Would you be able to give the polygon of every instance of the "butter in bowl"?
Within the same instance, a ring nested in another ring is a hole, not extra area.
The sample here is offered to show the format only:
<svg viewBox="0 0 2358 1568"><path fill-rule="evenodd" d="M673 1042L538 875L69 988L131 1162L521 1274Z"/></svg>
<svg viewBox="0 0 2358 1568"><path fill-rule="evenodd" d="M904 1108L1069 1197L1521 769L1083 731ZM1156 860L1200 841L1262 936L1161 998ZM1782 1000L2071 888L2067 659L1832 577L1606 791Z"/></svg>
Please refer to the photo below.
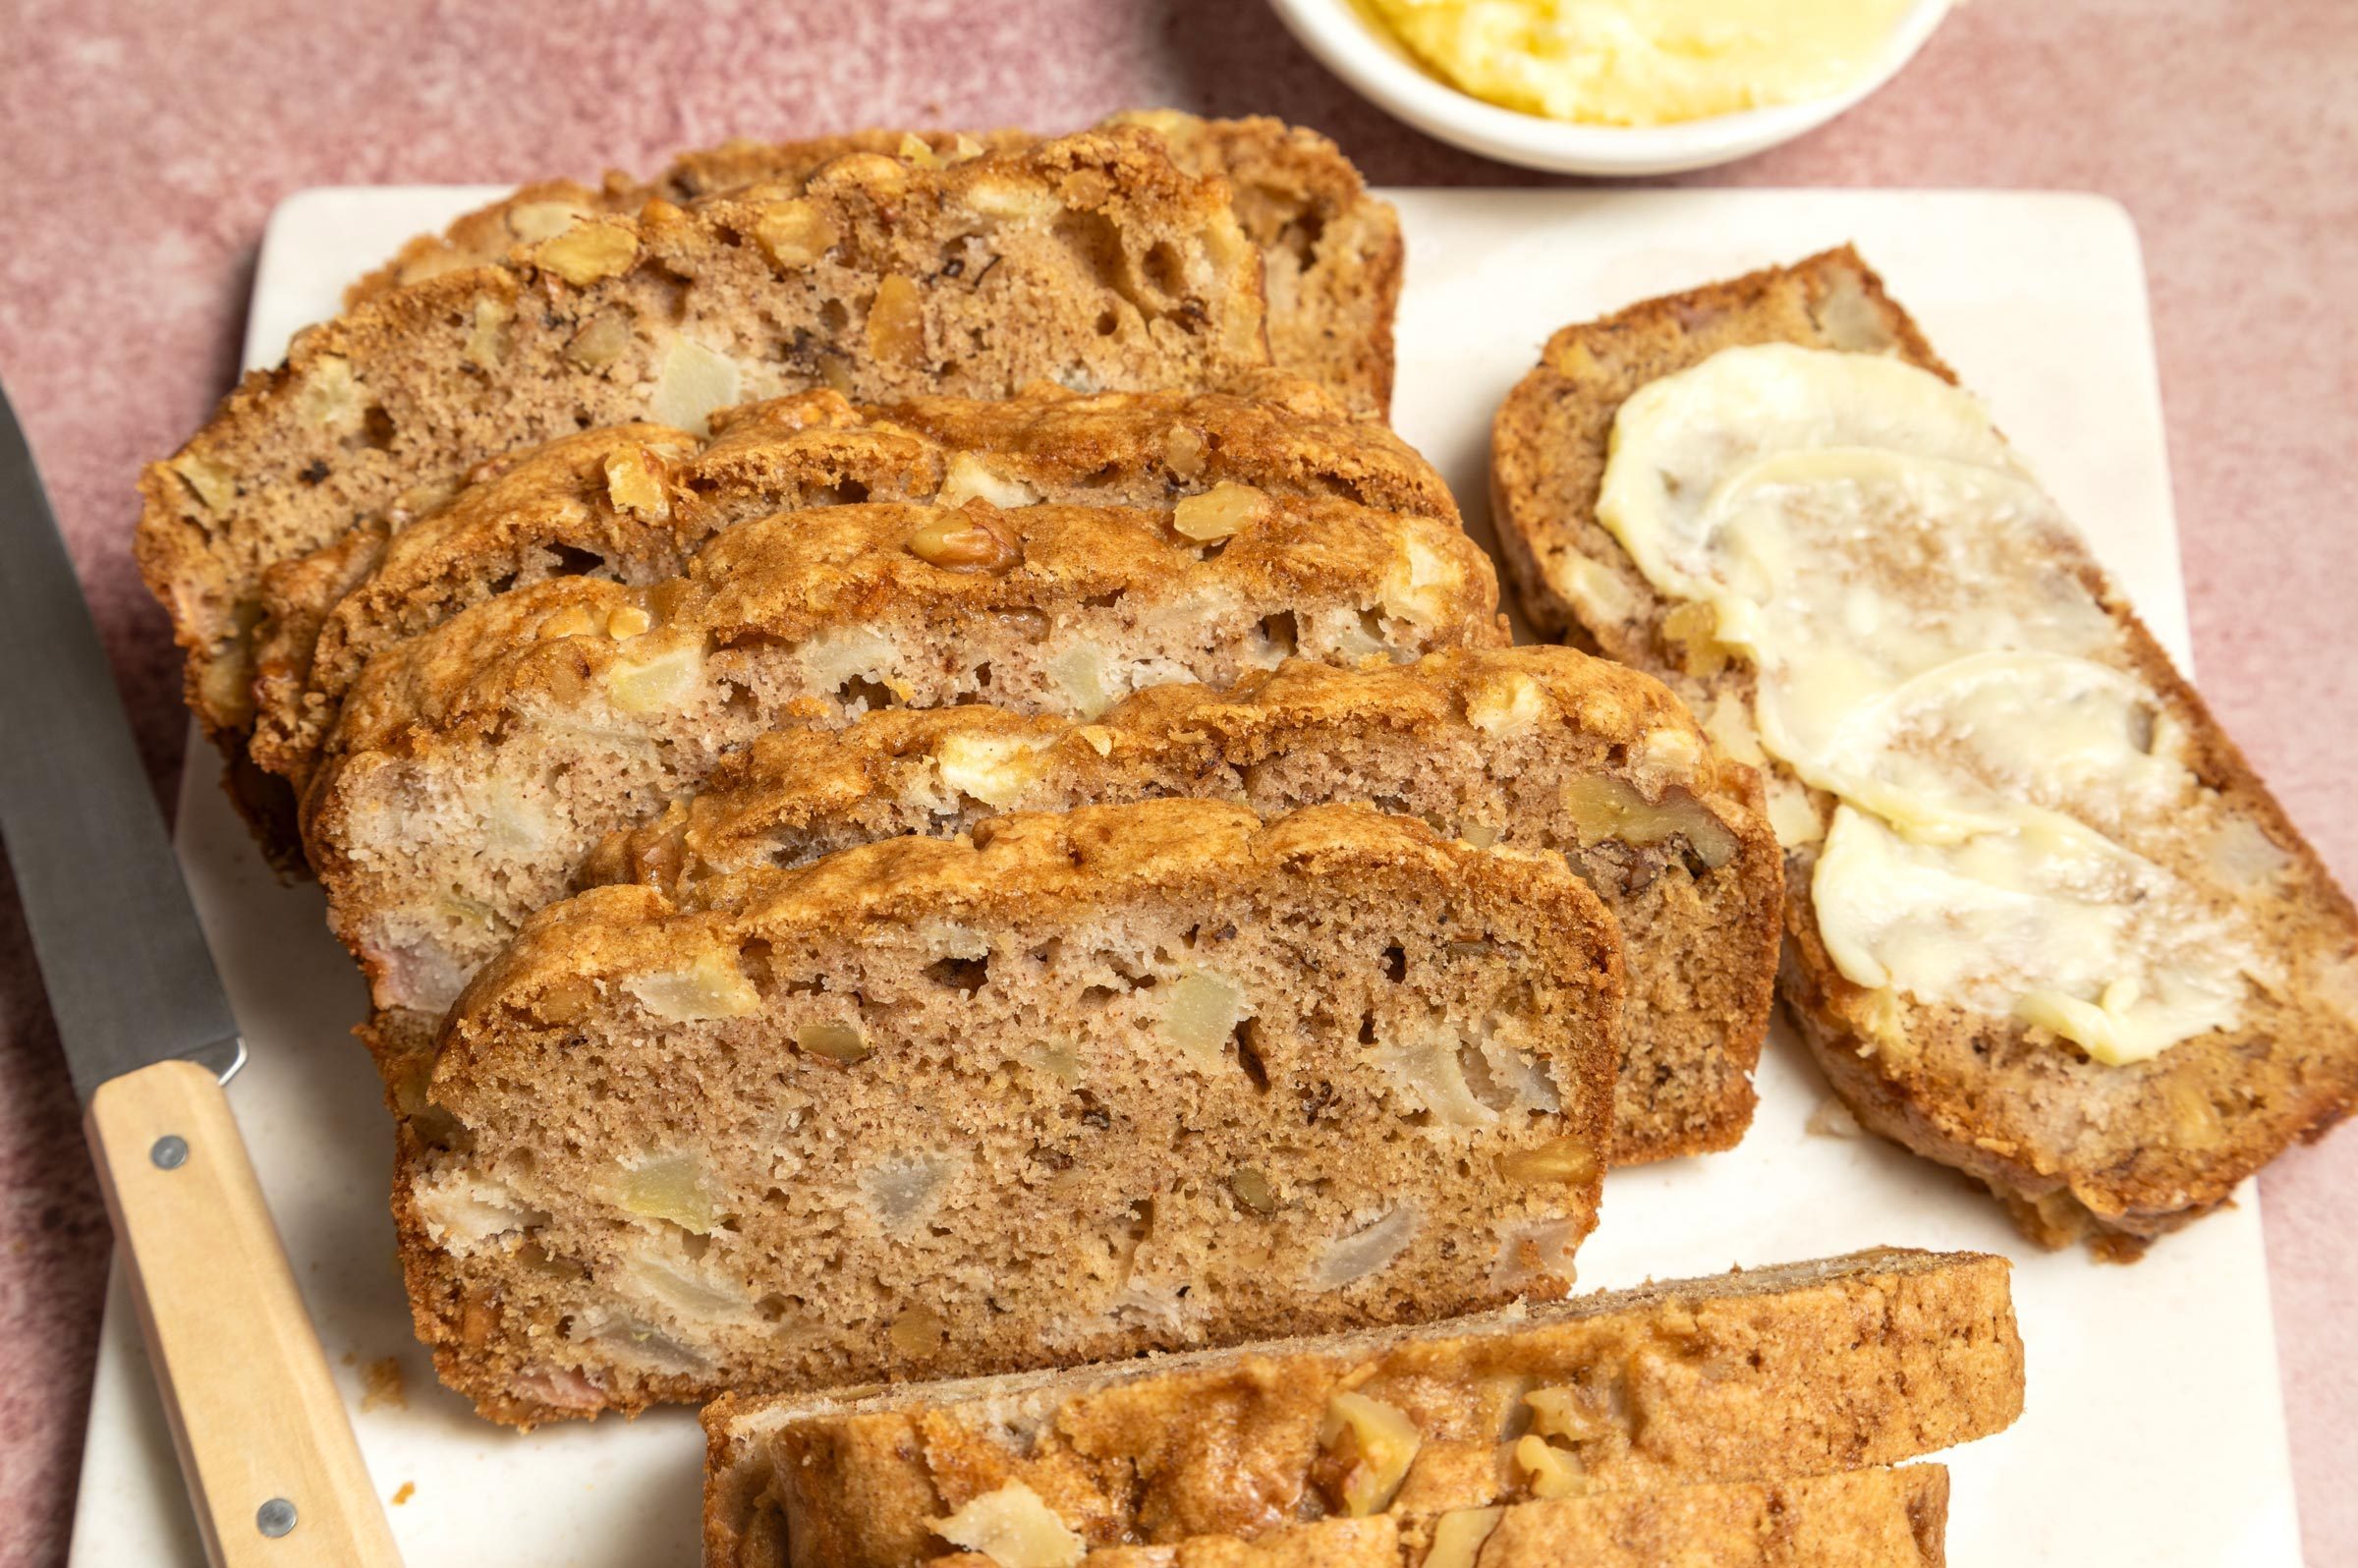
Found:
<svg viewBox="0 0 2358 1568"><path fill-rule="evenodd" d="M1889 81L1927 40L1949 8L1944 0L1270 0L1293 34L1346 83L1388 112L1434 137L1502 161L1562 173L1641 177L1706 167L1753 155L1820 127Z"/></svg>

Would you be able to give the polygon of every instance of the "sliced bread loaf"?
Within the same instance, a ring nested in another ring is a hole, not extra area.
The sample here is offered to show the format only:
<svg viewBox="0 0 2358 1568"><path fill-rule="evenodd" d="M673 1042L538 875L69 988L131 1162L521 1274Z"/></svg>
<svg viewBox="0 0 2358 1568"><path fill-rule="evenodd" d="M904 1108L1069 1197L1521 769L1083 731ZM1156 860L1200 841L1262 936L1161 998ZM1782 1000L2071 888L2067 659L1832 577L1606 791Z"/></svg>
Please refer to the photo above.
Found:
<svg viewBox="0 0 2358 1568"><path fill-rule="evenodd" d="M986 1495L938 1526L946 1536L982 1544L926 1559L926 1568L1938 1568L1944 1563L1949 1478L1937 1464L1768 1482L1684 1485L1561 1496L1423 1516L1384 1514L1283 1526L1254 1537L1197 1537L1167 1544L1088 1546L1024 1489ZM707 1568L813 1568L832 1560L798 1551L799 1541L747 1540L733 1558L706 1557Z"/></svg>
<svg viewBox="0 0 2358 1568"><path fill-rule="evenodd" d="M1590 1297L1478 1319L959 1383L859 1390L819 1399L725 1397L706 1410L705 1562L732 1568L905 1568L944 1549L938 1522L1012 1484L1033 1493L1063 1528L1093 1545L1264 1537L1300 1522L1383 1512L1422 1517L1571 1493L1642 1493L1701 1484L1759 1483L1896 1463L2003 1429L2022 1410L2023 1363L2002 1258L1889 1250Z"/></svg>
<svg viewBox="0 0 2358 1568"><path fill-rule="evenodd" d="M1326 800L1366 800L1463 839L1563 855L1615 915L1625 941L1629 988L1611 1157L1622 1164L1733 1146L1747 1125L1754 1100L1748 1079L1767 1027L1781 929L1783 867L1751 768L1719 761L1684 706L1654 679L1562 647L1452 649L1408 665L1353 672L1296 660L1221 694L1201 686L1164 686L1138 694L1094 721L1033 717L982 705L871 713L839 731L793 731L760 738L653 822L612 836L583 871L588 880L634 880L668 889L767 866L800 864L853 844L904 833L963 834L997 811L1060 811L1087 804L1180 796L1240 801L1266 817Z"/></svg>
<svg viewBox="0 0 2358 1568"><path fill-rule="evenodd" d="M1827 1077L1868 1127L1987 1182L2035 1240L2059 1246L2082 1234L2116 1259L2212 1208L2295 1139L2315 1139L2358 1104L2358 914L2008 446L1853 252L1837 252L1564 329L1499 413L1494 438L1495 514L1531 616L1665 679L1733 754L1770 761L1770 815L1786 848L1789 899L1783 992Z"/></svg>
<svg viewBox="0 0 2358 1568"><path fill-rule="evenodd" d="M1209 387L1267 364L1260 255L1238 227L1224 182L1182 172L1151 132L1120 128L945 163L864 152L688 210L661 200L578 221L494 264L469 266L383 293L298 336L280 367L251 374L178 454L144 471L138 560L189 654L188 700L212 732L242 736L250 717L252 633L262 572L418 495L435 496L482 460L590 427L646 419L699 431L714 408L820 385L869 401L933 392L999 398L1042 378L1079 389Z"/></svg>
<svg viewBox="0 0 2358 1568"><path fill-rule="evenodd" d="M1316 807L1268 825L1240 806L1170 801L998 818L966 841L902 838L668 897L645 887L600 887L539 913L451 1010L429 1092L440 1121L404 1124L394 1203L417 1325L444 1379L494 1419L526 1423L747 1389L809 1390L893 1376L994 1372L1291 1331L1387 1322L1562 1293L1593 1216L1607 1137L1621 992L1619 943L1608 915L1558 858L1476 850L1364 807Z"/></svg>
<svg viewBox="0 0 2358 1568"><path fill-rule="evenodd" d="M272 568L263 581L251 754L260 766L303 787L345 695L370 656L496 593L555 576L592 576L641 585L676 575L710 534L755 516L865 500L956 504L977 495L1007 506L1045 501L1161 507L1232 482L1294 495L1339 495L1379 509L1455 519L1455 506L1438 475L1381 423L1351 417L1312 383L1267 372L1221 391L1080 394L1040 383L1006 401L925 396L862 409L825 390L716 412L709 440L658 425L629 424L588 431L488 462L447 502L413 521L375 519L322 549Z"/></svg>
<svg viewBox="0 0 2358 1568"><path fill-rule="evenodd" d="M1340 665L1503 642L1488 559L1451 522L1228 485L1180 513L1116 507L855 504L752 521L711 536L684 575L645 588L579 577L549 581L490 599L376 658L350 694L305 802L305 841L328 898L330 924L368 969L377 1005L439 1011L529 912L568 891L577 866L608 831L640 821L697 785L722 756L780 727L843 724L872 708L985 700L1028 712L1091 718L1136 689L1175 679L1224 686L1292 655Z"/></svg>
<svg viewBox="0 0 2358 1568"><path fill-rule="evenodd" d="M1136 125L1152 131L1190 174L1224 176L1245 232L1262 251L1265 269L1271 358L1279 367L1323 382L1355 408L1381 417L1388 409L1393 368L1392 326L1401 280L1403 252L1396 212L1370 195L1357 169L1326 137L1268 118L1206 119L1174 111L1140 111L1117 116L1107 125ZM444 234L414 239L394 260L354 287L354 300L462 266L504 259L516 246L537 243L588 214L636 212L651 197L683 204L764 182L801 179L827 162L854 152L956 158L980 146L1005 153L1033 141L1025 133L870 132L782 143L739 140L683 155L652 183L611 173L598 189L563 181L533 185L456 221Z"/></svg>

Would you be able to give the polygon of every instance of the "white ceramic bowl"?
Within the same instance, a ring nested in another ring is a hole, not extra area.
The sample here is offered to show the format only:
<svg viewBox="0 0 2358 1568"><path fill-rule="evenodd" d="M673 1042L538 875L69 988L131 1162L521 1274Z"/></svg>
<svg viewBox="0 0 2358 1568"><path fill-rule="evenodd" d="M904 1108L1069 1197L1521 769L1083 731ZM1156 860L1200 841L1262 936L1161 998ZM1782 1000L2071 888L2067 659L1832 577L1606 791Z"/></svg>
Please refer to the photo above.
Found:
<svg viewBox="0 0 2358 1568"><path fill-rule="evenodd" d="M1747 158L1818 128L1881 86L1906 64L1940 23L1951 0L1917 0L1895 29L1881 60L1853 86L1830 97L1656 127L1631 128L1570 124L1502 108L1475 98L1430 73L1385 27L1363 13L1354 0L1269 0L1284 25L1322 63L1360 93L1413 127L1469 150L1521 166L1562 173L1622 177L1667 174Z"/></svg>

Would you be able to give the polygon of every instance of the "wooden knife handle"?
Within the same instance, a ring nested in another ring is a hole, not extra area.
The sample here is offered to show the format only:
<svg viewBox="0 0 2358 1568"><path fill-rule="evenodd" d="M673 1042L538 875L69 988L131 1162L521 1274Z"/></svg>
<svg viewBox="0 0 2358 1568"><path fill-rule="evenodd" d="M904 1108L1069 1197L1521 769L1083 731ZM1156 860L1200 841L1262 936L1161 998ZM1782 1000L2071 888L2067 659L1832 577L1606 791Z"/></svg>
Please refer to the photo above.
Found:
<svg viewBox="0 0 2358 1568"><path fill-rule="evenodd" d="M399 1568L397 1548L222 1089L214 1075L193 1062L166 1061L104 1083L92 1096L86 1124L116 1236L135 1287L142 1328L210 1562L225 1568Z"/></svg>

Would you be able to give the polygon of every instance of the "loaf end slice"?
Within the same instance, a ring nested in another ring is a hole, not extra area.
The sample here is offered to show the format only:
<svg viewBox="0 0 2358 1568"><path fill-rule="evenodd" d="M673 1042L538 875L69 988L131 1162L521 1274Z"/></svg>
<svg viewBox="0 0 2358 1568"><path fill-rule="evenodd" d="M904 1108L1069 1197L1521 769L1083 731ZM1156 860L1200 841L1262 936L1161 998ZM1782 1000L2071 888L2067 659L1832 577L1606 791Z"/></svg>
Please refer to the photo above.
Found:
<svg viewBox="0 0 2358 1568"><path fill-rule="evenodd" d="M1685 706L1651 677L1561 647L1455 649L1390 668L1349 671L1296 660L1222 693L1199 686L1157 686L1088 721L1032 717L984 705L871 713L837 731L801 730L763 737L723 763L698 794L601 845L583 876L665 887L810 860L853 844L905 833L958 835L996 813L1176 796L1242 801L1266 817L1324 800L1365 800L1469 841L1563 855L1614 914L1625 940L1629 984L1612 1159L1625 1164L1733 1146L1754 1105L1749 1080L1768 1024L1784 908L1782 858L1761 811L1757 774L1718 757Z"/></svg>
<svg viewBox="0 0 2358 1568"><path fill-rule="evenodd" d="M528 1422L713 1396L726 1388L811 1389L924 1373L978 1373L1247 1338L1291 1327L1346 1328L1561 1293L1593 1215L1607 1136L1621 991L1619 945L1608 915L1558 859L1476 851L1364 807L1318 807L1265 825L1241 806L1168 801L997 819L967 842L905 837L670 900L646 888L601 887L539 914L453 1008L427 1093L454 1135L442 1145L406 1126L395 1202L416 1320L443 1377L495 1419Z"/></svg>
<svg viewBox="0 0 2358 1568"><path fill-rule="evenodd" d="M1253 1538L1370 1505L1409 1518L1515 1504L1562 1490L1571 1476L1592 1495L1766 1483L1897 1463L2004 1429L2022 1410L2023 1357L2002 1258L1881 1249L1840 1258L1599 1294L1476 1319L957 1383L859 1390L817 1399L727 1397L707 1409L706 1562L897 1568L942 1549L934 1522L1012 1483L1031 1490L1090 1543L1176 1543L1196 1537Z"/></svg>
<svg viewBox="0 0 2358 1568"><path fill-rule="evenodd" d="M1827 1077L1868 1127L1989 1184L2031 1238L2050 1247L2084 1237L2105 1256L2131 1260L2154 1238L2226 1203L2238 1183L2297 1140L2315 1140L2358 1105L2358 916L2311 849L2074 533L2058 523L2025 548L2045 594L2083 606L2098 636L2090 690L2126 681L2140 693L2123 722L2150 735L2174 769L2162 806L2092 802L2100 832L2191 890L2201 920L2229 922L2260 960L2231 1024L2191 1036L2145 1059L2106 1063L2025 1019L1856 984L1836 965L1820 928L1816 891L1833 797L1805 787L1781 762L1768 766L1771 818L1784 824L1789 890L1783 994ZM1498 414L1492 454L1496 509L1510 569L1532 618L1665 679L1743 756L1756 686L1752 665L1677 620L1680 601L1658 592L1597 514L1619 408L1643 387L1733 350L1772 344L1886 357L1954 382L1919 330L1849 250L1658 300L1558 333Z"/></svg>

